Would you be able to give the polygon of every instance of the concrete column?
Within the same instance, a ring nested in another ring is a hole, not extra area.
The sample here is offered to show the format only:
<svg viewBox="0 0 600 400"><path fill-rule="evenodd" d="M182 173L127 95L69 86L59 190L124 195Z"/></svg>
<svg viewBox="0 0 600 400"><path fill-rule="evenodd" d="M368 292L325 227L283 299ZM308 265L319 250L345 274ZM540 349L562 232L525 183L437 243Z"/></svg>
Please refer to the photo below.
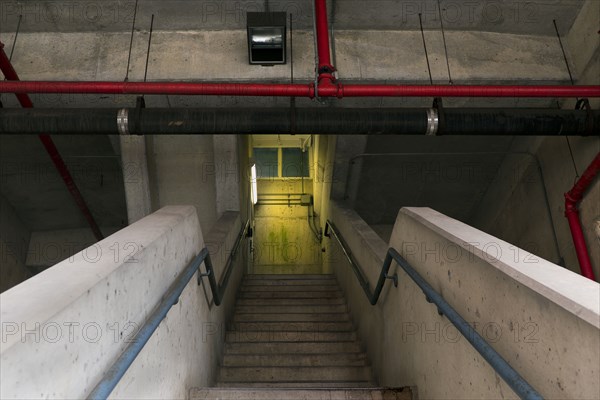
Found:
<svg viewBox="0 0 600 400"><path fill-rule="evenodd" d="M120 136L121 152L121 157L123 169L123 175L127 208L128 223L131 224L151 213L151 202L147 163L145 137L141 136Z"/></svg>
<svg viewBox="0 0 600 400"><path fill-rule="evenodd" d="M218 219L216 201L215 173L216 175L214 152L213 135L160 135L152 137L148 155L151 171L151 185L154 207L161 207L169 205L186 204L192 205L196 208L203 233L207 234Z"/></svg>
<svg viewBox="0 0 600 400"><path fill-rule="evenodd" d="M214 157L214 166L216 190L216 201L217 213L220 217L225 211L240 211L240 179L238 162L237 157L237 137L234 135L214 135L213 139Z"/></svg>
<svg viewBox="0 0 600 400"><path fill-rule="evenodd" d="M0 292L3 292L31 277L31 273L26 267L26 261L30 238L30 231L20 219L13 208L4 197L0 193Z"/></svg>

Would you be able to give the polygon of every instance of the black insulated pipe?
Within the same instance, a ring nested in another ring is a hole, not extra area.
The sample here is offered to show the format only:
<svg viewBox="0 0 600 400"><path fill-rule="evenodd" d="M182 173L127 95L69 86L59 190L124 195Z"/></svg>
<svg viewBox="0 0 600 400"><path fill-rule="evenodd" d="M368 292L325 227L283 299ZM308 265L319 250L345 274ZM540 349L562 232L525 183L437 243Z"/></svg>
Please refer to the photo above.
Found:
<svg viewBox="0 0 600 400"><path fill-rule="evenodd" d="M300 108L295 110L294 134L330 134L479 135L504 135L577 136L598 135L600 131L600 112L585 110L528 109L493 109L489 108L459 109L442 109L443 118L439 118L438 109L428 108L415 109L391 108ZM150 134L154 135L171 134L279 134L292 132L290 108L205 108L201 109L145 108L101 109L0 109L0 134L36 134L43 132L54 135L67 134Z"/></svg>

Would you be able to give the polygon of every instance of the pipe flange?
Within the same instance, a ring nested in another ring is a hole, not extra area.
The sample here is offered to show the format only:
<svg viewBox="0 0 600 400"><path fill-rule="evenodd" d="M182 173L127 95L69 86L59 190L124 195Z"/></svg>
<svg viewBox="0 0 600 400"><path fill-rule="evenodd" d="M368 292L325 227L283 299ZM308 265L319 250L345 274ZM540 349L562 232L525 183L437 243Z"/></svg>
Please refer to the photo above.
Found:
<svg viewBox="0 0 600 400"><path fill-rule="evenodd" d="M337 98L341 100L343 98L344 92L344 88L342 83L338 83Z"/></svg>
<svg viewBox="0 0 600 400"><path fill-rule="evenodd" d="M426 135L429 136L436 136L438 132L439 128L439 117L438 110L434 108L431 108L427 110L427 126Z"/></svg>
<svg viewBox="0 0 600 400"><path fill-rule="evenodd" d="M326 74L332 74L337 70L331 65L322 65L322 66L318 68L318 73L319 75Z"/></svg>
<svg viewBox="0 0 600 400"><path fill-rule="evenodd" d="M309 86L309 97L312 101L315 97L315 92L316 92L315 88L315 84L314 82L310 82L308 86Z"/></svg>
<svg viewBox="0 0 600 400"><path fill-rule="evenodd" d="M438 126L436 131L436 135L443 135L445 132L445 110L443 105L443 101L441 97L437 97L439 98L434 98L432 106L432 108L436 110L437 115L438 119Z"/></svg>
<svg viewBox="0 0 600 400"><path fill-rule="evenodd" d="M117 116L117 125L118 131L120 135L130 135L129 127L128 114L128 110L127 108L123 108L118 111Z"/></svg>

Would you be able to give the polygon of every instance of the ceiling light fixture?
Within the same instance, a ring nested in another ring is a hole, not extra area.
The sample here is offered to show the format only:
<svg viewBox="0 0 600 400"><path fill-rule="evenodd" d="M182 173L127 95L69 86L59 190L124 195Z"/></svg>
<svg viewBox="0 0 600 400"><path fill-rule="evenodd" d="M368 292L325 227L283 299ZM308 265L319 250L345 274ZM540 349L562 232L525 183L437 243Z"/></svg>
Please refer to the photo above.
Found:
<svg viewBox="0 0 600 400"><path fill-rule="evenodd" d="M258 65L269 66L281 64L286 64L286 25L287 17L285 12L247 12L247 30L249 59L249 63Z"/></svg>

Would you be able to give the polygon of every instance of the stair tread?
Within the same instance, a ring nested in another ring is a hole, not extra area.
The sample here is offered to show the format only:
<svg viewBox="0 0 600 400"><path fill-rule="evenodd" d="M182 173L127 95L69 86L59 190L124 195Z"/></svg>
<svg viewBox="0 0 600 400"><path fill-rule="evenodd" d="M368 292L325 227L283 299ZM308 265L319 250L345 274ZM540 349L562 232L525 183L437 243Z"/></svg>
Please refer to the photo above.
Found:
<svg viewBox="0 0 600 400"><path fill-rule="evenodd" d="M373 387L374 388L352 388L328 389L324 388L304 389L270 388L222 388L193 388L190 392L190 400L203 399L238 400L238 399L247 400L360 400L364 399L379 400L408 400L412 399L411 391L407 388L401 389L393 389Z"/></svg>
<svg viewBox="0 0 600 400"><path fill-rule="evenodd" d="M250 321L242 322L238 321L230 324L230 331L256 331L301 332L305 331L328 332L341 332L354 331L354 327L350 321L324 321L318 322L302 321L290 322L262 321L254 322Z"/></svg>
<svg viewBox="0 0 600 400"><path fill-rule="evenodd" d="M310 382L326 380L333 382L368 381L371 376L371 369L367 366L304 367L222 367L220 371L219 382L247 382L251 383L262 382L286 382L290 381L299 382Z"/></svg>
<svg viewBox="0 0 600 400"><path fill-rule="evenodd" d="M258 280L267 279L315 279L330 278L335 279L335 275L331 274L248 274L244 276L244 279L254 279Z"/></svg>
<svg viewBox="0 0 600 400"><path fill-rule="evenodd" d="M256 279L244 280L242 285L253 286L288 286L292 285L297 286L332 286L339 287L336 280L331 278L323 278L319 279L266 279L260 280Z"/></svg>
<svg viewBox="0 0 600 400"><path fill-rule="evenodd" d="M242 291L238 292L238 299L292 299L333 298L343 299L343 295L340 290L334 291L294 291L255 291Z"/></svg>
<svg viewBox="0 0 600 400"><path fill-rule="evenodd" d="M321 306L342 305L346 305L346 301L343 297L331 298L324 297L320 298L297 298L293 299L287 298L270 298L266 299L256 298L255 299L249 298L239 298L236 303L236 306L269 306L273 305L280 306Z"/></svg>
<svg viewBox="0 0 600 400"><path fill-rule="evenodd" d="M300 367L321 366L325 367L342 366L368 366L368 361L366 355L361 352L355 353L309 354L274 354L270 355L254 354L225 354L222 365L227 367L244 366L255 367L268 366L277 367L296 366Z"/></svg>
<svg viewBox="0 0 600 400"><path fill-rule="evenodd" d="M253 306L238 305L234 308L236 313L249 313L253 312L266 313L290 313L301 312L305 313L316 312L326 312L326 310L333 310L331 312L347 312L348 310L345 304L295 304L281 305L274 303L274 304Z"/></svg>
<svg viewBox="0 0 600 400"><path fill-rule="evenodd" d="M302 382L292 381L270 382L261 382L217 382L217 387L246 388L320 388L355 388L378 387L373 381L352 381L348 382L338 381L333 381L317 380L319 381Z"/></svg>
<svg viewBox="0 0 600 400"><path fill-rule="evenodd" d="M323 372L330 372L334 371L339 372L361 372L370 371L370 366L365 365L359 366L349 366L343 365L341 366L287 366L283 367L277 366L223 366L220 371L251 371L261 373L273 372L276 373L282 373L292 372L299 375L303 373L308 373L317 375L321 377Z"/></svg>
<svg viewBox="0 0 600 400"><path fill-rule="evenodd" d="M226 331L226 341L231 343L235 342L240 343L251 343L264 341L281 342L296 342L300 341L327 342L334 341L343 342L356 340L356 333L352 331L339 332L301 331Z"/></svg>
<svg viewBox="0 0 600 400"><path fill-rule="evenodd" d="M249 285L243 282L240 288L240 292L264 291L279 292L288 292L292 291L303 292L340 292L339 286L335 285L298 285L294 284L286 285Z"/></svg>
<svg viewBox="0 0 600 400"><path fill-rule="evenodd" d="M247 313L245 314L235 314L233 318L233 322L287 322L291 323L296 322L317 322L340 321L349 321L349 316L345 313L294 313L290 314L264 313Z"/></svg>
<svg viewBox="0 0 600 400"><path fill-rule="evenodd" d="M247 343L226 343L225 348L225 354L316 354L327 354L350 353L359 352L363 350L358 342L352 342L253 342L250 347Z"/></svg>

